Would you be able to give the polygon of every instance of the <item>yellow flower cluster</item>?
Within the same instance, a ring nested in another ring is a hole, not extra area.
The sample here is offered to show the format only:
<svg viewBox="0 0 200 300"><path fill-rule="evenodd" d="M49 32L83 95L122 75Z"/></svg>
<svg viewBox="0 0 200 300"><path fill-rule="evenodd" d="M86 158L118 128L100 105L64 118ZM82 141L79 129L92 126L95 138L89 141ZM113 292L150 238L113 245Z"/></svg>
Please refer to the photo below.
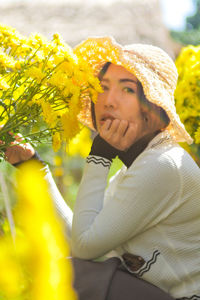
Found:
<svg viewBox="0 0 200 300"><path fill-rule="evenodd" d="M83 95L92 95L92 100L95 101L97 97L97 93L101 91L101 87L97 78L93 76L92 69L82 60L81 55L77 55L73 51L62 39L58 34L54 34L53 38L50 42L44 37L38 34L34 34L27 38L22 36L13 28L0 24L0 111L0 121L4 126L0 133L0 138L5 143L0 146L0 150L10 142L9 132L22 132L25 136L25 142L27 137L31 138L32 142L43 142L49 138L49 136L53 137L53 147L55 151L59 149L62 141L68 141L72 138L80 131L79 114L83 105ZM5 99L11 100L9 105L5 104ZM38 132L34 129L39 128Z"/></svg>
<svg viewBox="0 0 200 300"><path fill-rule="evenodd" d="M0 277L0 298L3 299L15 299L21 295L25 290L27 286L26 285L26 279L23 275L22 268L19 257L18 258L17 253L12 240L9 235L4 237L1 237L0 242L0 270L1 268Z"/></svg>
<svg viewBox="0 0 200 300"><path fill-rule="evenodd" d="M4 299L35 300L42 300L46 299L51 300L77 300L75 292L72 287L73 272L69 257L70 253L67 241L64 237L64 232L61 221L59 220L48 192L47 184L44 179L44 175L40 163L26 163L19 169L17 187L19 200L16 207L15 216L15 220L18 228L14 245L12 240L5 236L0 238L0 298Z"/></svg>
<svg viewBox="0 0 200 300"><path fill-rule="evenodd" d="M87 127L83 128L79 134L72 139L66 147L66 149L67 153L71 156L79 155L84 158L89 154L91 148L92 142L91 136L91 132Z"/></svg>
<svg viewBox="0 0 200 300"><path fill-rule="evenodd" d="M175 93L176 107L181 119L189 133L194 138L196 143L200 143L200 46L188 46L183 48L176 60L176 65L178 70L179 76L177 86Z"/></svg>

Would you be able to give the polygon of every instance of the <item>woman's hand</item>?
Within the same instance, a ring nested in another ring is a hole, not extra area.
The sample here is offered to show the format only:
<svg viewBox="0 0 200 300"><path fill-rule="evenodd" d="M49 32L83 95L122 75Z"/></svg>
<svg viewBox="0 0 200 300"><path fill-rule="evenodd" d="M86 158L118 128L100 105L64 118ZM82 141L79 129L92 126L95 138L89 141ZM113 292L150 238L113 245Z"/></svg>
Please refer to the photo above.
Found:
<svg viewBox="0 0 200 300"><path fill-rule="evenodd" d="M141 126L137 123L131 123L126 120L122 120L116 119L113 120L107 119L103 125L101 127L99 131L100 136L112 146L117 149L121 151L125 151L143 135Z"/></svg>
<svg viewBox="0 0 200 300"><path fill-rule="evenodd" d="M35 153L35 151L33 147L28 143L21 143L23 142L23 138L22 135L18 134L15 137L15 141L11 143L11 145L6 149L5 154L5 158L9 163L14 164L22 162L30 159Z"/></svg>

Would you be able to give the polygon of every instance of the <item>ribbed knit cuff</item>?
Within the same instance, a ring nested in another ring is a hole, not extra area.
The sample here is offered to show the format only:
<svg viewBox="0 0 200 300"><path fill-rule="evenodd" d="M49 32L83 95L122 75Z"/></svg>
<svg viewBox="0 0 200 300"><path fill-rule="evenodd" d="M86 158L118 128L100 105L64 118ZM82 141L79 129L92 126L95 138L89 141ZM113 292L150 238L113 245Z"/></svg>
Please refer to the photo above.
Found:
<svg viewBox="0 0 200 300"><path fill-rule="evenodd" d="M137 157L144 149L146 145L146 143L142 148L140 144L138 145L139 144L134 144L126 151L121 151L118 156L119 158L127 167L128 169L132 164L133 162Z"/></svg>
<svg viewBox="0 0 200 300"><path fill-rule="evenodd" d="M159 133L160 132L154 132L156 133L152 133L143 137L137 141L126 151L119 151L118 156L119 158L127 167L128 168L132 165L133 161L142 153L147 146L150 141L155 137L155 135Z"/></svg>
<svg viewBox="0 0 200 300"><path fill-rule="evenodd" d="M98 135L94 138L94 140L89 155L93 155L98 156L105 158L106 158L111 161L119 154L119 151L115 148L113 147Z"/></svg>

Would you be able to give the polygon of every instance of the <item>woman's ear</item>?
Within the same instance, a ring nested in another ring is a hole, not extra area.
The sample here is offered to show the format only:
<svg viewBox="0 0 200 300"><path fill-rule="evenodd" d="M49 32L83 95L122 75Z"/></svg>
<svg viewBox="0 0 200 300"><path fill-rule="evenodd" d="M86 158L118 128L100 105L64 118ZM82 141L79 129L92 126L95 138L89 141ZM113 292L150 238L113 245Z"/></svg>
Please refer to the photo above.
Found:
<svg viewBox="0 0 200 300"><path fill-rule="evenodd" d="M148 133L152 133L158 131L160 131L166 128L168 124L168 123L166 124L165 120L163 120L159 107L156 107L159 109L155 109L149 110L150 111L144 113L144 121L147 128Z"/></svg>

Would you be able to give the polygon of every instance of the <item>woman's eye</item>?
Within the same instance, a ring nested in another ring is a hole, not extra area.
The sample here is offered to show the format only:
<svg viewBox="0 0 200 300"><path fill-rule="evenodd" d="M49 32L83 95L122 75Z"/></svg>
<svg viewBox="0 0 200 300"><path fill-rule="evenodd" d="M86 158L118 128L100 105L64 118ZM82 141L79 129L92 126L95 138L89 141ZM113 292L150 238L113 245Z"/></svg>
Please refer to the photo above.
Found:
<svg viewBox="0 0 200 300"><path fill-rule="evenodd" d="M124 91L128 93L135 93L134 89L133 89L129 87L127 87L123 88Z"/></svg>
<svg viewBox="0 0 200 300"><path fill-rule="evenodd" d="M108 87L104 85L101 85L102 89L105 91L109 90L108 89Z"/></svg>

